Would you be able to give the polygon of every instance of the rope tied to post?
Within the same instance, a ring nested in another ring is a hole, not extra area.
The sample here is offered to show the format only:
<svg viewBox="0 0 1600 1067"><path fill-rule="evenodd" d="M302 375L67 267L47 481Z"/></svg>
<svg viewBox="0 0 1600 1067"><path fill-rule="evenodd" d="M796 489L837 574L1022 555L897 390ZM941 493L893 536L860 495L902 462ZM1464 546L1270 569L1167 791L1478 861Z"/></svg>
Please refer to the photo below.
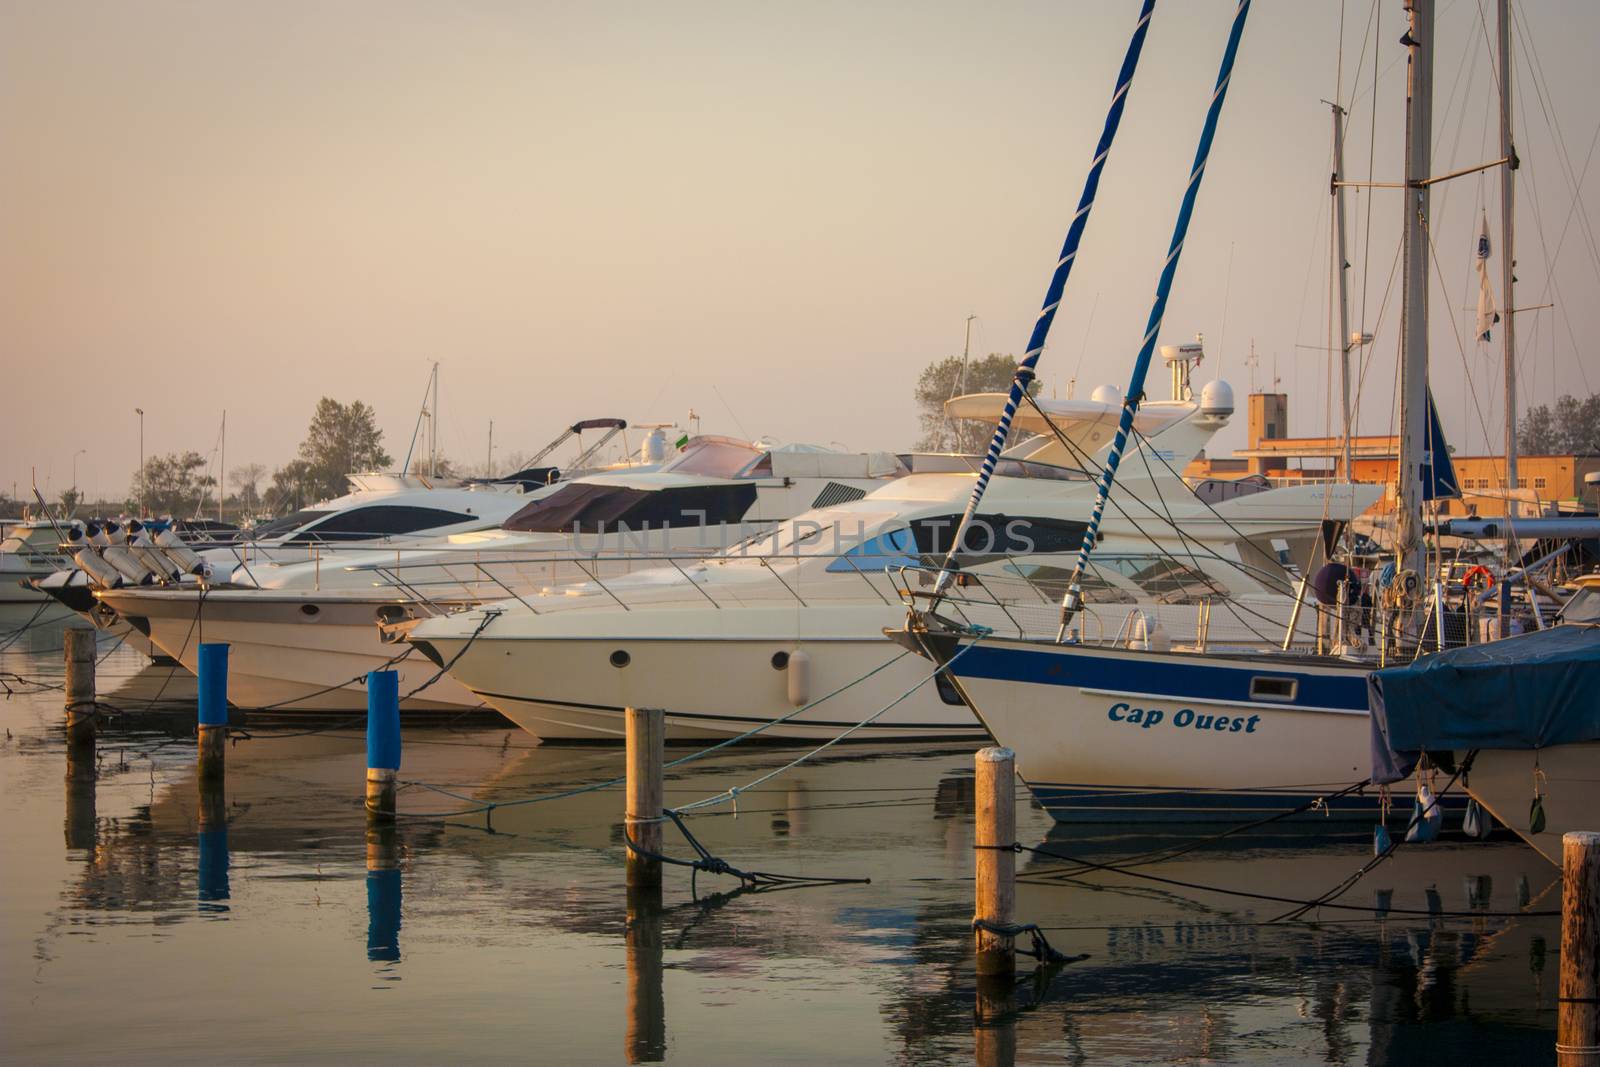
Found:
<svg viewBox="0 0 1600 1067"><path fill-rule="evenodd" d="M691 894L695 889L694 875L702 871L713 874L737 877L744 889L768 889L780 886L815 886L849 884L870 884L870 878L789 875L760 871L744 871L710 852L692 833L678 814L666 808L660 818L644 818L626 815L623 827L625 843L629 851L645 858L669 865L691 868ZM633 824L665 822L670 820L677 827L696 854L696 858L692 860L669 856L641 846L634 838L630 828Z"/></svg>
<svg viewBox="0 0 1600 1067"><path fill-rule="evenodd" d="M972 930L987 932L998 936L1015 938L1025 933L1029 935L1032 945L1032 949L1014 948L1014 952L1034 958L1043 964L1062 964L1081 961L1089 958L1089 954L1066 955L1053 948L1038 925L1033 923L1021 924L1016 923L1002 924L975 917L972 922Z"/></svg>

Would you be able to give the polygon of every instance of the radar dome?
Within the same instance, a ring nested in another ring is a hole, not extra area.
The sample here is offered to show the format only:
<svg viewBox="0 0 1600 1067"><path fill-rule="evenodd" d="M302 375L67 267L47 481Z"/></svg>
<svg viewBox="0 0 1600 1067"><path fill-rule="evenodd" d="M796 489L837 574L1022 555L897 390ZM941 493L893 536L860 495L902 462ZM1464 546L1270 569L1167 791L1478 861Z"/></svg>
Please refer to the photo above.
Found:
<svg viewBox="0 0 1600 1067"><path fill-rule="evenodd" d="M1092 391L1091 399L1096 402L1112 406L1121 406L1123 398L1121 392L1116 386L1107 384L1099 386Z"/></svg>
<svg viewBox="0 0 1600 1067"><path fill-rule="evenodd" d="M1215 380L1206 384L1202 389L1200 397L1200 409L1203 414L1221 416L1231 415L1235 409L1234 396L1231 387L1225 381Z"/></svg>

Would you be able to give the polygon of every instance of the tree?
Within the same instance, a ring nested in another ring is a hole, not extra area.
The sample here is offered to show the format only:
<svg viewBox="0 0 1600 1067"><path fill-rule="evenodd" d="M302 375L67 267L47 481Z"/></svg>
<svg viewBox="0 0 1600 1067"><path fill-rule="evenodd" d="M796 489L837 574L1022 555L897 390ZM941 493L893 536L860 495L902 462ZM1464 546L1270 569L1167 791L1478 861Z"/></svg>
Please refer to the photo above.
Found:
<svg viewBox="0 0 1600 1067"><path fill-rule="evenodd" d="M302 498L313 501L342 496L346 491L346 475L352 472L385 468L393 462L392 457L382 449L382 431L376 427L374 410L357 399L346 406L329 397L322 397L316 408L305 439L299 447L297 462L304 465L294 470Z"/></svg>
<svg viewBox="0 0 1600 1067"><path fill-rule="evenodd" d="M1519 453L1534 455L1540 454L1553 455L1570 454L1591 455L1600 454L1600 394L1593 394L1582 401L1568 394L1558 399L1553 410L1545 405L1531 407L1518 426Z"/></svg>
<svg viewBox="0 0 1600 1067"><path fill-rule="evenodd" d="M143 473L144 501L150 515L166 514L185 516L193 512L204 490L214 484L214 479L201 473L208 463L205 458L194 450L147 457ZM137 475L130 491L130 506L137 507L140 494L140 480Z"/></svg>
<svg viewBox="0 0 1600 1067"><path fill-rule="evenodd" d="M969 361L963 377L962 357L952 356L930 363L920 375L914 392L923 433L916 448L927 451L983 452L994 434L994 424L970 419L950 419L945 415L944 404L950 397L967 393L1008 392L1017 366L1011 355L992 353L985 357ZM1036 395L1041 383L1036 378L1029 392Z"/></svg>
<svg viewBox="0 0 1600 1067"><path fill-rule="evenodd" d="M295 460L273 472L271 485L265 493L265 504L274 515L301 509L306 506L308 498L307 486L310 480L309 466L303 461ZM308 497L313 502L320 498L313 494Z"/></svg>
<svg viewBox="0 0 1600 1067"><path fill-rule="evenodd" d="M238 494L243 508L247 514L254 510L258 501L258 486L267 473L266 465L258 463L250 463L234 468L228 475L228 481Z"/></svg>
<svg viewBox="0 0 1600 1067"><path fill-rule="evenodd" d="M76 487L71 487L62 491L59 498L64 518L71 518L82 501L82 494Z"/></svg>
<svg viewBox="0 0 1600 1067"><path fill-rule="evenodd" d="M464 477L463 472L459 471L453 462L446 457L442 455L432 462L428 456L417 456L413 457L409 473L413 475L429 476L430 466L433 467L436 477L442 479Z"/></svg>

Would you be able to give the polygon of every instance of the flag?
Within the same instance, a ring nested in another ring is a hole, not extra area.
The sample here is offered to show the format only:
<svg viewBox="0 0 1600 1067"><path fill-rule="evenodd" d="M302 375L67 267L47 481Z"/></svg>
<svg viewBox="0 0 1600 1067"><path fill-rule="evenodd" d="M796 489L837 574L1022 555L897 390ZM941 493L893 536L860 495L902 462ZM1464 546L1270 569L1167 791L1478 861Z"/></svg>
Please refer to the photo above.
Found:
<svg viewBox="0 0 1600 1067"><path fill-rule="evenodd" d="M690 440L688 433L684 433L675 441L675 446L678 450L682 450Z"/></svg>
<svg viewBox="0 0 1600 1067"><path fill-rule="evenodd" d="M1493 295L1488 276L1488 261L1491 251L1485 212L1476 249L1477 267L1480 282L1477 311L1477 336L1479 341L1489 342L1493 325L1498 322L1500 317L1495 308Z"/></svg>

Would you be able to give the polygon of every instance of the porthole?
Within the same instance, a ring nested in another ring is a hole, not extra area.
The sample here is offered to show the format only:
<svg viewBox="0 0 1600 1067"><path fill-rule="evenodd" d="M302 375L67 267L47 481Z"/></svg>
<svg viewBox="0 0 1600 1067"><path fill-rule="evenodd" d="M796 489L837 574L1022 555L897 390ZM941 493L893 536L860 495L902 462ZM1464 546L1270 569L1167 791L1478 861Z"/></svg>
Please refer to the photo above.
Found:
<svg viewBox="0 0 1600 1067"><path fill-rule="evenodd" d="M315 604L311 604L307 603L300 606L301 613L308 617L314 617L320 614L320 607Z"/></svg>
<svg viewBox="0 0 1600 1067"><path fill-rule="evenodd" d="M771 665L774 670L783 671L789 666L789 653L786 651L778 651L771 656Z"/></svg>
<svg viewBox="0 0 1600 1067"><path fill-rule="evenodd" d="M631 656L626 650L619 649L614 651L610 654L609 661L613 667L620 669L627 667L631 661Z"/></svg>

